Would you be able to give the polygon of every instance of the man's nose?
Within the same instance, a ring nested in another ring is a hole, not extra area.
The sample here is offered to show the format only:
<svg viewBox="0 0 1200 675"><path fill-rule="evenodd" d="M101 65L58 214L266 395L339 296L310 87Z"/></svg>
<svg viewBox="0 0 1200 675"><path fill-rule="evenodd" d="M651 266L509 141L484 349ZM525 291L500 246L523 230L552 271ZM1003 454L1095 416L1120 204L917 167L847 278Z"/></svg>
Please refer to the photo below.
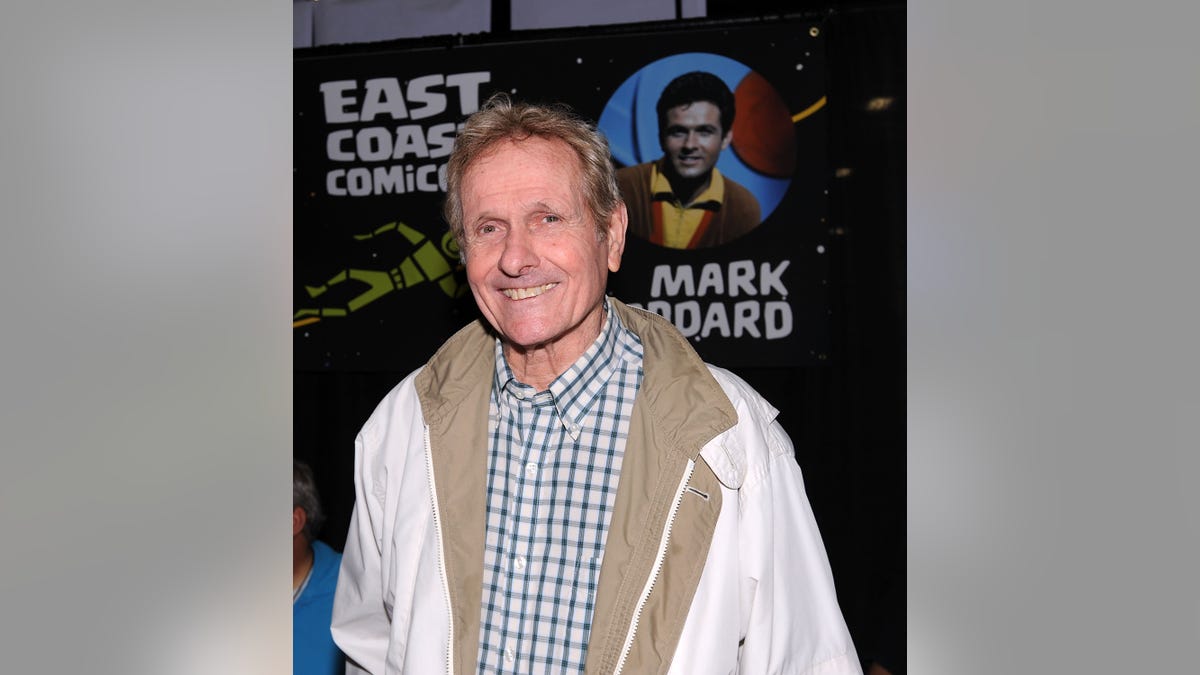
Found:
<svg viewBox="0 0 1200 675"><path fill-rule="evenodd" d="M515 277L524 274L538 265L539 260L531 234L523 227L517 226L510 229L505 237L502 251L499 261L499 269L509 276Z"/></svg>

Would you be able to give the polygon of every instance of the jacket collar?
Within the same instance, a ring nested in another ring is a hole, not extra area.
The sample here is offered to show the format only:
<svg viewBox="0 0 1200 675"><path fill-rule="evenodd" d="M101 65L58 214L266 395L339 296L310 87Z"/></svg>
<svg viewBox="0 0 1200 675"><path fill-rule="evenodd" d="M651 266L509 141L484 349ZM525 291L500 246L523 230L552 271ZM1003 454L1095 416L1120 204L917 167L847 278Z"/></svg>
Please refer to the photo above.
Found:
<svg viewBox="0 0 1200 675"><path fill-rule="evenodd" d="M644 351L644 378L638 398L669 441L669 451L683 453L695 461L703 446L736 423L737 415L732 404L703 361L683 336L665 319L654 313L632 308L610 296L609 305L625 326L640 338ZM469 324L449 339L429 361L422 379L426 386L417 387L423 413L432 425L467 400L479 387L491 387L494 371L494 333L481 318ZM742 481L734 463L717 460L714 470L723 483L734 487ZM728 470L720 469L728 463Z"/></svg>

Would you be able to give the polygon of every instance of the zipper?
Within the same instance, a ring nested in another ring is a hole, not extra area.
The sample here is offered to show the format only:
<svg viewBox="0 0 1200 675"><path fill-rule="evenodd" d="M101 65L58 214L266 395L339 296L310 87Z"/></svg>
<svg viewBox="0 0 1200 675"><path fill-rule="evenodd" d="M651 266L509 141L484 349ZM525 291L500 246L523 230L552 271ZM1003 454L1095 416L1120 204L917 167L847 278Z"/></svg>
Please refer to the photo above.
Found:
<svg viewBox="0 0 1200 675"><path fill-rule="evenodd" d="M650 575L637 603L625 641L616 667L612 675L619 675L622 671L630 653L633 641L637 631L641 615L661 571L674 522L689 480L695 468L694 460L689 459L682 479L675 493Z"/></svg>
<svg viewBox="0 0 1200 675"><path fill-rule="evenodd" d="M443 595L448 612L448 633L446 657L446 669L447 675L453 675L453 646L454 642L453 611L450 594L448 577L445 566L445 555L433 467L429 427L425 424L424 433L425 459L432 503L432 515L438 549L438 561L439 575L442 582Z"/></svg>

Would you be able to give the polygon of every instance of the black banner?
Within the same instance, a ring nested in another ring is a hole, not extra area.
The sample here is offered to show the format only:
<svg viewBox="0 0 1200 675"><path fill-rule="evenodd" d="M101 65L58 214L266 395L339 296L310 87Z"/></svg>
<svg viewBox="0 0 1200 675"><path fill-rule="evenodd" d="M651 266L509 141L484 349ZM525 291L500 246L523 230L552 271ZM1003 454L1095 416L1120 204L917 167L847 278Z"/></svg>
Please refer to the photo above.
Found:
<svg viewBox="0 0 1200 675"><path fill-rule="evenodd" d="M732 202L730 182L744 187L758 204L759 222L726 242L697 248L679 248L630 235L621 271L609 279L610 294L669 317L709 361L726 366L796 366L824 361L828 350L828 157L824 42L819 24L773 24L439 48L426 47L329 56L298 56L295 62L295 243L294 359L298 370L409 370L424 361L448 335L477 314L440 210L444 195L444 167L459 124L494 92L507 92L519 100L568 103L582 115L599 123L619 168L655 161L664 155L655 105L666 83L691 70L711 73L727 85L737 103L732 138L715 165L726 182L726 206Z"/></svg>

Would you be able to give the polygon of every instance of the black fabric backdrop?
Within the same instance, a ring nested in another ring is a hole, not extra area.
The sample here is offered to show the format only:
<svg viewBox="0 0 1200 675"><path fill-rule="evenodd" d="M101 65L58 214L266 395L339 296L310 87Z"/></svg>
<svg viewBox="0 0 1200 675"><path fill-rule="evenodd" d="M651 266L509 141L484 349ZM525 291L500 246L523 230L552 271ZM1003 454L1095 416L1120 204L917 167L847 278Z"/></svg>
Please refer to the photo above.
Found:
<svg viewBox="0 0 1200 675"><path fill-rule="evenodd" d="M595 120L608 97L633 71L686 45L735 58L775 83L784 81L782 61L770 46L734 41L728 53L709 37L726 33L778 35L777 43L810 38L810 28L818 27L823 58L806 62L822 69L820 94L828 95L821 129L820 175L805 175L800 183L824 197L812 210L788 210L786 203L751 235L770 240L769 247L788 246L796 261L786 281L795 312L795 334L777 351L757 349L753 359L738 359L739 350L722 350L719 338L693 341L706 359L736 371L780 409L780 421L791 436L832 565L843 612L864 662L877 657L897 672L904 672L905 476L905 8L874 6L858 10L838 9L822 16L780 17L759 21L673 23L669 25L510 34L503 48L532 61L528 82L537 78L538 51L561 40L618 41L622 65L583 84L593 93L559 96ZM411 369L428 357L449 331L477 315L468 293L454 299L434 282L402 290L421 295L374 301L369 319L353 330L333 316L298 326L294 380L294 456L312 464L329 518L321 538L341 550L353 504L353 436L380 399ZM297 309L306 301L303 286L326 281L337 269L314 270L317 258L361 244L351 237L400 219L421 232L432 245L440 245L440 231L432 220L442 193L415 195L403 214L379 198L333 201L322 196L328 126L312 121L321 111L308 83L340 78L313 72L313 64L389 56L412 59L415 54L447 64L447 55L473 47L494 50L501 41L481 36L473 46L458 38L296 51L296 269ZM631 246L631 259L648 255L656 265L665 253L702 262L744 258L728 251L671 252L643 243ZM358 254L365 267L386 250L382 234ZM476 67L424 68L407 64L402 69L410 73L472 71ZM609 287L619 297L632 301L646 282L639 280L626 289ZM390 321L403 328L405 337L375 341ZM388 245L408 256L413 246L393 231ZM516 93L547 100L562 90L556 87ZM789 105L794 113L814 90L805 89ZM300 231L306 224L325 231L315 239ZM305 344L304 328L312 339L319 327L332 333ZM783 223L805 225L782 235ZM890 97L890 107L869 101ZM397 69L380 66L381 77Z"/></svg>

